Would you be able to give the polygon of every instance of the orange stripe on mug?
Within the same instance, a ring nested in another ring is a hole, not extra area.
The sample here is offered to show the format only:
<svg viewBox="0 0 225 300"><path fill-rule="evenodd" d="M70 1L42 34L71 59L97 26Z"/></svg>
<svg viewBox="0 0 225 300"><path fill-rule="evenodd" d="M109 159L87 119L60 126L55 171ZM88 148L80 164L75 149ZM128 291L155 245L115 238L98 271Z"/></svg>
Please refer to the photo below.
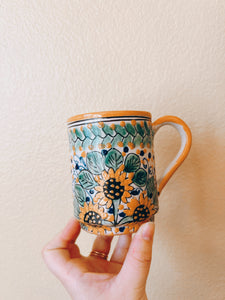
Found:
<svg viewBox="0 0 225 300"><path fill-rule="evenodd" d="M166 184L177 169L180 166L187 156L190 150L192 141L192 137L191 132L189 128L185 122L181 119L177 117L173 116L165 116L158 119L152 124L154 135L156 134L156 133L159 129L160 128L165 125L170 125L176 128L178 131L181 137L181 146L179 151L172 162L169 165L164 172L162 176L158 181L158 192L160 193Z"/></svg>

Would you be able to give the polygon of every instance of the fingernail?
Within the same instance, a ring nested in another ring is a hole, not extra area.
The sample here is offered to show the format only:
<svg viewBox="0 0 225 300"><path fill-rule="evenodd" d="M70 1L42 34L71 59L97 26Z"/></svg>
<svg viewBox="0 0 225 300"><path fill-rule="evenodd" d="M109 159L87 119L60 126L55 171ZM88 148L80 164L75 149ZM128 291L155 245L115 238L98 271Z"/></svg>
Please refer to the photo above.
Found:
<svg viewBox="0 0 225 300"><path fill-rule="evenodd" d="M144 224L143 224L141 228L141 230L142 238L148 241L149 241L153 238L154 230L154 223L152 222L148 222Z"/></svg>

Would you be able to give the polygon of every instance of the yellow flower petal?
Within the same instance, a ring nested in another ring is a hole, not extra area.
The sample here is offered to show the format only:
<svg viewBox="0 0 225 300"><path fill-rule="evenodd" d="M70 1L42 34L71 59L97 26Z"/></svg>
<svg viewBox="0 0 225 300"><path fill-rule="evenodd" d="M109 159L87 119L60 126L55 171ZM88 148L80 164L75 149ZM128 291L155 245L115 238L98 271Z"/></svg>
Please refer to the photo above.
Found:
<svg viewBox="0 0 225 300"><path fill-rule="evenodd" d="M124 234L128 234L130 231L128 227L127 226L123 232Z"/></svg>
<svg viewBox="0 0 225 300"><path fill-rule="evenodd" d="M139 206L140 202L139 204L139 201L134 198L130 199L132 200L127 204L128 207L134 211L137 206Z"/></svg>
<svg viewBox="0 0 225 300"><path fill-rule="evenodd" d="M99 208L98 212L101 214L104 213L104 209L102 208L103 207Z"/></svg>
<svg viewBox="0 0 225 300"><path fill-rule="evenodd" d="M123 212L128 216L129 216L133 215L133 211L128 209L125 209Z"/></svg>
<svg viewBox="0 0 225 300"><path fill-rule="evenodd" d="M119 176L119 181L122 183L124 183L124 181L126 177L126 173L125 172L123 173Z"/></svg>
<svg viewBox="0 0 225 300"><path fill-rule="evenodd" d="M123 164L116 170L115 177L118 177L122 171L123 171L125 166Z"/></svg>
<svg viewBox="0 0 225 300"><path fill-rule="evenodd" d="M112 200L108 200L107 203L106 207L109 208L110 208L112 204Z"/></svg>
<svg viewBox="0 0 225 300"><path fill-rule="evenodd" d="M143 204L144 202L144 198L142 192L140 195L140 203Z"/></svg>
<svg viewBox="0 0 225 300"><path fill-rule="evenodd" d="M98 192L94 198L94 199L98 199L97 200L104 197L104 193L103 192L99 192L99 194Z"/></svg>
<svg viewBox="0 0 225 300"><path fill-rule="evenodd" d="M128 198L132 195L130 193L125 190L123 194L123 197L124 195L127 199Z"/></svg>
<svg viewBox="0 0 225 300"><path fill-rule="evenodd" d="M105 219L109 216L108 215L107 213L103 213L101 217L103 218L101 219Z"/></svg>
<svg viewBox="0 0 225 300"><path fill-rule="evenodd" d="M125 185L123 186L128 185L132 183L132 180L131 179L128 179L124 180L122 185Z"/></svg>
<svg viewBox="0 0 225 300"><path fill-rule="evenodd" d="M124 205L120 204L118 207L119 210L123 210L124 209Z"/></svg>
<svg viewBox="0 0 225 300"><path fill-rule="evenodd" d="M105 205L107 202L103 199L102 198L99 202L99 205Z"/></svg>
<svg viewBox="0 0 225 300"><path fill-rule="evenodd" d="M150 202L150 200L147 196L144 198L143 205L144 205L148 207Z"/></svg>
<svg viewBox="0 0 225 300"><path fill-rule="evenodd" d="M79 214L79 217L82 221L84 218L84 213L82 212Z"/></svg>
<svg viewBox="0 0 225 300"><path fill-rule="evenodd" d="M126 191L131 190L133 190L133 187L131 186L126 186L125 189Z"/></svg>
<svg viewBox="0 0 225 300"><path fill-rule="evenodd" d="M102 176L105 181L106 181L110 178L107 172L105 170L102 172Z"/></svg>
<svg viewBox="0 0 225 300"><path fill-rule="evenodd" d="M95 212L98 212L98 204L96 204L98 203L94 204L93 209Z"/></svg>
<svg viewBox="0 0 225 300"><path fill-rule="evenodd" d="M156 212L155 208L154 210L154 205L151 205L149 209L150 211L150 216L154 215Z"/></svg>
<svg viewBox="0 0 225 300"><path fill-rule="evenodd" d="M129 173L128 176L129 179L133 179L134 175L134 171L133 173Z"/></svg>
<svg viewBox="0 0 225 300"><path fill-rule="evenodd" d="M84 210L86 213L88 209L88 205L86 201L84 204Z"/></svg>
<svg viewBox="0 0 225 300"><path fill-rule="evenodd" d="M100 179L100 178L99 174L98 176L95 176L95 181L98 182L99 185L102 186L104 185L104 181Z"/></svg>
<svg viewBox="0 0 225 300"><path fill-rule="evenodd" d="M93 200L96 204L99 200L97 197L94 197ZM98 195L98 194L97 193L97 195Z"/></svg>
<svg viewBox="0 0 225 300"><path fill-rule="evenodd" d="M127 203L127 198L124 196L122 196L121 199L123 203Z"/></svg>
<svg viewBox="0 0 225 300"><path fill-rule="evenodd" d="M113 169L111 167L108 172L109 177L111 178L115 178L115 174Z"/></svg>
<svg viewBox="0 0 225 300"><path fill-rule="evenodd" d="M111 222L115 221L114 220L114 215L110 215L107 220Z"/></svg>
<svg viewBox="0 0 225 300"><path fill-rule="evenodd" d="M103 187L101 186L96 186L95 189L96 191L103 192Z"/></svg>

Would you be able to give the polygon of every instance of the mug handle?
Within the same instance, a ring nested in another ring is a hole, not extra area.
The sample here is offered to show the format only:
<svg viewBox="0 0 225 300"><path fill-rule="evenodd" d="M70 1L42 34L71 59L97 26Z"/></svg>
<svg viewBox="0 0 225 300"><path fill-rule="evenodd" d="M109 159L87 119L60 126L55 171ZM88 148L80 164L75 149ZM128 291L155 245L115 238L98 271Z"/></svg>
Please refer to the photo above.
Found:
<svg viewBox="0 0 225 300"><path fill-rule="evenodd" d="M162 190L168 181L177 169L180 166L187 156L190 150L192 142L192 135L190 130L186 123L181 119L175 116L164 116L160 118L153 122L152 126L153 132L153 137L159 129L160 128L165 125L171 125L176 128L180 135L181 139L181 144L179 152L177 154L173 160L166 169L163 174L161 178L157 181L158 189L158 194L160 194Z"/></svg>

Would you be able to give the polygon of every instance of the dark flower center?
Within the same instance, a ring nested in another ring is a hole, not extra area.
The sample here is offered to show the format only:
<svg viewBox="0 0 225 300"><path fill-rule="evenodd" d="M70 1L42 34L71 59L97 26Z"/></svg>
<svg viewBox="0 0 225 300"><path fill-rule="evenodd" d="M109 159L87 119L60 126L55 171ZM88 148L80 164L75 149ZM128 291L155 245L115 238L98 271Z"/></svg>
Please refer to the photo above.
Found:
<svg viewBox="0 0 225 300"><path fill-rule="evenodd" d="M147 207L144 205L139 205L134 211L133 217L134 221L143 221L149 218L150 214L148 207Z"/></svg>
<svg viewBox="0 0 225 300"><path fill-rule="evenodd" d="M103 187L103 191L106 197L113 200L116 200L121 198L124 192L124 186L121 185L121 182L117 181L116 180L115 178L111 178L105 182Z"/></svg>
<svg viewBox="0 0 225 300"><path fill-rule="evenodd" d="M100 215L94 211L91 211L87 212L84 216L84 221L90 224L95 225L100 225L102 224L102 220Z"/></svg>

